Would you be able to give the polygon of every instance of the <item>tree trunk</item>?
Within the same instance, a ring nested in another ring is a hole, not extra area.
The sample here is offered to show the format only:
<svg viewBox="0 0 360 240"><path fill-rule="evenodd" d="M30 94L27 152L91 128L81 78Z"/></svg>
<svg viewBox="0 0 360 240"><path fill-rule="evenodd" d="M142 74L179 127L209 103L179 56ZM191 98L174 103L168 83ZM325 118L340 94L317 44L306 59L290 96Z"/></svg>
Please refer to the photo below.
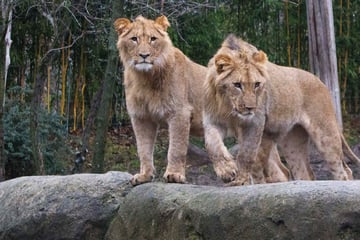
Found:
<svg viewBox="0 0 360 240"><path fill-rule="evenodd" d="M1 22L0 27L0 47L1 51L0 52L5 54L0 54L2 58L0 61L0 95L1 93L0 101L1 99L0 108L0 182L5 180L5 167L6 159L4 147L4 136L3 119L3 115L5 99L6 84L8 68L10 64L10 53L11 41L12 15L13 7L12 2L2 2L1 7L1 14L0 18Z"/></svg>
<svg viewBox="0 0 360 240"><path fill-rule="evenodd" d="M66 97L67 75L69 63L70 53L71 53L70 49L65 48L65 39L63 39L62 46L62 53L61 57L62 61L61 68L61 92L62 90L61 99L60 113L63 117L65 114L65 102ZM68 42L69 46L71 43L71 35L69 32Z"/></svg>
<svg viewBox="0 0 360 240"><path fill-rule="evenodd" d="M4 151L4 137L3 118L3 109L4 111L3 105L3 101L4 95L2 94L4 91L4 80L3 82L4 76L3 70L4 68L3 59L1 59L0 68L0 101L1 99L0 108L0 182L5 180L5 165L6 161ZM4 46L3 41L1 38L0 43L1 52L5 52L5 48ZM3 26L0 26L0 30L2 30Z"/></svg>
<svg viewBox="0 0 360 240"><path fill-rule="evenodd" d="M94 143L94 153L92 163L93 168L92 171L96 173L102 173L104 170L104 159L107 133L109 121L109 117L116 78L116 74L118 69L118 52L116 48L116 44L117 36L114 30L115 29L111 29L109 35L109 43L108 50L109 48L108 60L104 80L103 92L102 92L100 105L95 121L96 129L96 133ZM123 8L123 1L113 1L113 8L112 19L113 21L117 18L122 15L121 12Z"/></svg>
<svg viewBox="0 0 360 240"><path fill-rule="evenodd" d="M289 5L288 1L285 1L285 13L286 29L287 47L288 66L291 66L291 47L290 32L289 15Z"/></svg>
<svg viewBox="0 0 360 240"><path fill-rule="evenodd" d="M0 182L5 180L5 169L6 157L4 151L4 137L3 118L3 109L4 109L2 104L0 104ZM1 68L0 72L0 91L2 94L4 87L4 85L2 80L3 78L3 72ZM3 98L4 95L1 94L2 97L0 98ZM1 67L1 63L0 66ZM4 99L0 99L2 100Z"/></svg>
<svg viewBox="0 0 360 240"><path fill-rule="evenodd" d="M32 146L33 159L32 172L36 175L44 175L45 173L44 164L41 147L39 140L38 132L39 114L41 106L41 101L43 93L45 82L45 76L43 72L41 67L35 82L33 96L31 104L30 130L30 135Z"/></svg>
<svg viewBox="0 0 360 240"><path fill-rule="evenodd" d="M342 130L342 120L340 98L340 94L338 78L335 39L332 3L332 0L306 0L308 29L309 31L309 48L310 70L320 78L326 85L331 93L339 126Z"/></svg>

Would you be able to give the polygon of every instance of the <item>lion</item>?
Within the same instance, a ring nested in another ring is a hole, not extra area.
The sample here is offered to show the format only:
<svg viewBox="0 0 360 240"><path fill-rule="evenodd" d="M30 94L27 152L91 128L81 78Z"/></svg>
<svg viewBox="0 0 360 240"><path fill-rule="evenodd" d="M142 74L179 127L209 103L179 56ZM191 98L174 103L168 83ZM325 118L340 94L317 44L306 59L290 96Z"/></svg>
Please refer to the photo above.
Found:
<svg viewBox="0 0 360 240"><path fill-rule="evenodd" d="M309 140L313 141L318 150L322 155L335 180L348 180L353 178L351 170L344 161L344 154L353 161L360 165L360 161L351 150L346 142L338 125L332 100L328 89L315 75L300 69L276 65L268 61L266 54L250 44L230 34L225 40L219 50L209 62L207 78L205 82L204 113L204 124L206 148L213 162L223 162L223 158L234 158L224 146L223 139L227 136L232 135L236 137L240 147L236 157L236 162L239 170L232 185L244 185L258 182L253 181L254 176L263 174L264 163L259 163L259 154L267 156L274 148L279 147L290 169L293 179L298 180L315 180L314 175L310 166L308 148Z"/></svg>
<svg viewBox="0 0 360 240"><path fill-rule="evenodd" d="M134 175L130 183L136 185L152 181L155 170L153 159L154 144L159 127L167 127L169 131L169 147L167 157L168 163L163 177L168 182L185 183L186 156L190 134L196 136L203 137L202 111L203 107L204 82L206 78L207 68L192 61L178 49L174 47L167 33L167 29L170 25L168 20L164 15L152 20L139 16L134 21L124 18L116 19L114 23L115 30L118 34L117 46L120 58L124 66L124 82L127 108L135 134L137 145L137 150L140 161L140 173ZM220 168L215 167L216 174L227 182L235 178L237 170L236 164L233 160ZM270 181L286 180L286 169L282 172L277 172L279 167L269 159L270 165L269 169L273 176ZM277 150L274 154L274 160L278 161L278 155Z"/></svg>

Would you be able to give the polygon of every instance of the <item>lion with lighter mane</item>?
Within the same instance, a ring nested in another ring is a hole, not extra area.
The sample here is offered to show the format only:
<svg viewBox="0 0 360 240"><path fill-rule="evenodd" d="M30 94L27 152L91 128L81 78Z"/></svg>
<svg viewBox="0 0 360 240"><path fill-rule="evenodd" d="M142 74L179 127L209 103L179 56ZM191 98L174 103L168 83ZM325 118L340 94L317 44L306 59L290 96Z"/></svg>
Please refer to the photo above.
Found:
<svg viewBox="0 0 360 240"><path fill-rule="evenodd" d="M248 43L231 34L224 42L222 46L209 62L207 79L205 83L204 116L205 140L207 149L215 162L223 156L232 157L224 145L223 140L228 135L235 135L240 147L236 157L236 161L239 171L233 185L251 184L255 176L263 174L266 163L259 163L258 159L259 149L261 149L261 155L268 155L277 147L279 147L289 167L294 179L313 180L314 176L310 166L308 152L309 139L313 141L326 162L335 180L347 180L352 179L352 173L344 160L344 154L360 166L360 161L351 150L345 140L338 126L330 94L326 86L315 76L308 72L295 68L279 66L268 61L266 54Z"/></svg>
<svg viewBox="0 0 360 240"><path fill-rule="evenodd" d="M118 34L117 46L121 60L124 66L124 80L127 108L136 138L138 155L140 159L140 173L136 174L131 181L133 185L149 182L153 179L155 170L153 160L154 144L159 126L167 125L169 130L169 146L167 159L168 163L164 177L167 182L185 183L185 172L186 157L190 132L195 135L203 136L201 111L203 102L201 96L206 73L206 68L193 62L178 49L174 47L167 33L167 29L170 25L166 16L161 16L153 20L139 16L134 21L124 18L117 19L113 24ZM230 174L234 175L235 170L231 169Z"/></svg>

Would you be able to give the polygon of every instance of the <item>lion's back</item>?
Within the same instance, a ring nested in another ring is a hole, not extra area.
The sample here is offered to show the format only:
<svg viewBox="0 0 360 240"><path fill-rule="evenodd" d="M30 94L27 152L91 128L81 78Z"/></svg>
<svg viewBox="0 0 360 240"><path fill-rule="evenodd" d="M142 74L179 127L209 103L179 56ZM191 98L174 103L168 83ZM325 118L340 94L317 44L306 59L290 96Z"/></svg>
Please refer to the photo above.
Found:
<svg viewBox="0 0 360 240"><path fill-rule="evenodd" d="M308 115L315 115L321 113L332 114L334 113L333 109L331 96L329 91L325 84L317 77L311 73L304 70L292 67L288 67L280 66L269 62L268 69L270 78L269 84L272 89L270 98L279 106L274 106L274 108L279 108L279 114L284 113L283 109L288 109L293 111L292 115L296 116L295 112L299 114L305 113Z"/></svg>

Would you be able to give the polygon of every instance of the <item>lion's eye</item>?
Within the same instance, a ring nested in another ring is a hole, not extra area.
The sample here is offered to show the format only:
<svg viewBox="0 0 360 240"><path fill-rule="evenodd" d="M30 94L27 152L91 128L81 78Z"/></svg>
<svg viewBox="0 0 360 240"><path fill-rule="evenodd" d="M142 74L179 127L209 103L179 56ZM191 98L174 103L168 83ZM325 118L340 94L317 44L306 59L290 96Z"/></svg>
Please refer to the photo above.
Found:
<svg viewBox="0 0 360 240"><path fill-rule="evenodd" d="M151 37L150 40L152 42L156 41L158 39L155 37Z"/></svg>
<svg viewBox="0 0 360 240"><path fill-rule="evenodd" d="M135 37L131 37L130 39L135 42L137 42L137 37L133 36Z"/></svg>
<svg viewBox="0 0 360 240"><path fill-rule="evenodd" d="M260 86L260 82L256 82L255 84L255 88L258 88Z"/></svg>
<svg viewBox="0 0 360 240"><path fill-rule="evenodd" d="M239 89L242 89L242 86L240 82L236 82L232 84L234 85L234 86Z"/></svg>

